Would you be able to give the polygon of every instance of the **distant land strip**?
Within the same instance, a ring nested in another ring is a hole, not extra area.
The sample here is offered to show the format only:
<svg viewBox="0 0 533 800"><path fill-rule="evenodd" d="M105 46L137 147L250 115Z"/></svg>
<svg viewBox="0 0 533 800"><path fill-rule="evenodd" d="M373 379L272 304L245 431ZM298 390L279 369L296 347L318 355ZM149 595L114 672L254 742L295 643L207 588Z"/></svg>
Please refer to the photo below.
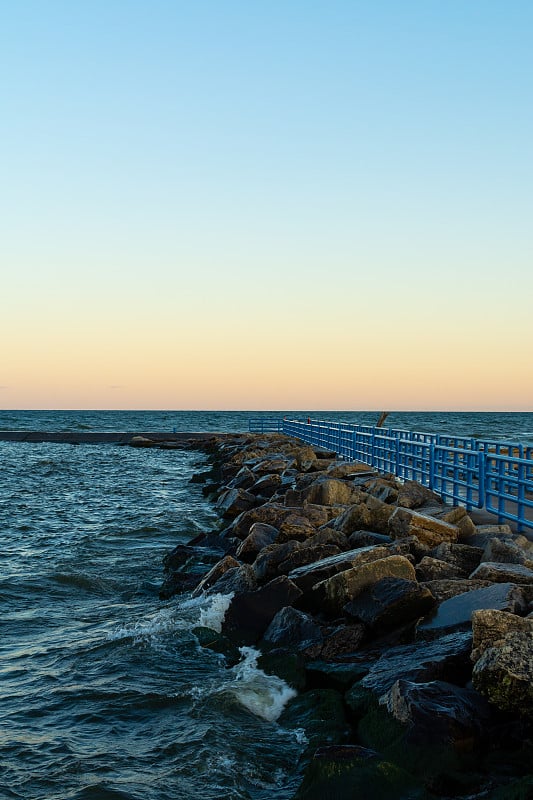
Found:
<svg viewBox="0 0 533 800"><path fill-rule="evenodd" d="M223 437L224 434L213 432L123 432L73 431L38 431L30 430L0 431L0 441L42 443L93 444L105 443L130 444L134 438L139 437L156 442L172 442L176 446L188 447L198 443L204 442L214 437Z"/></svg>

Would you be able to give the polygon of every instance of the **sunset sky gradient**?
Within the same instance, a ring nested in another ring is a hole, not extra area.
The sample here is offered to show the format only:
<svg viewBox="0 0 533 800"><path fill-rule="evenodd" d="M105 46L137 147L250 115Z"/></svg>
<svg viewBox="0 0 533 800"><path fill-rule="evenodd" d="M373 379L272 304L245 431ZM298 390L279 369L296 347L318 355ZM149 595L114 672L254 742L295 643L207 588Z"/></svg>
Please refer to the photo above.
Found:
<svg viewBox="0 0 533 800"><path fill-rule="evenodd" d="M2 132L0 155L0 253L2 284L0 403L1 408L228 409L350 409L533 410L532 334L533 330L533 4L525 0L417 0L241 1L93 0L88 4L59 0L0 1L0 49Z"/></svg>

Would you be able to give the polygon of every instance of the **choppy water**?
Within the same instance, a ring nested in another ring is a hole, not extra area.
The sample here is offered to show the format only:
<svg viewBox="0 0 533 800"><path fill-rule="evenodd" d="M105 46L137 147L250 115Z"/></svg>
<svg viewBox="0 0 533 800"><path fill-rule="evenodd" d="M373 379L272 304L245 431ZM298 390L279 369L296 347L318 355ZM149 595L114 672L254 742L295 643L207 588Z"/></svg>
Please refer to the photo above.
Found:
<svg viewBox="0 0 533 800"><path fill-rule="evenodd" d="M173 546L217 525L216 517L189 476L206 461L201 454L166 450L137 450L106 445L35 444L0 442L1 491L0 496L0 677L0 797L48 800L174 800L187 797L201 800L291 798L296 787L295 765L306 741L302 730L286 730L275 721L290 693L286 684L257 670L254 650L245 649L239 665L229 669L221 657L199 647L191 629L198 623L217 628L226 598L158 600L163 555ZM246 430L248 412L16 412L0 411L0 429L166 430ZM391 426L527 441L532 438L532 415L412 415L412 424L405 415L390 415ZM325 418L350 419L349 415L311 414ZM375 413L351 417L375 422Z"/></svg>

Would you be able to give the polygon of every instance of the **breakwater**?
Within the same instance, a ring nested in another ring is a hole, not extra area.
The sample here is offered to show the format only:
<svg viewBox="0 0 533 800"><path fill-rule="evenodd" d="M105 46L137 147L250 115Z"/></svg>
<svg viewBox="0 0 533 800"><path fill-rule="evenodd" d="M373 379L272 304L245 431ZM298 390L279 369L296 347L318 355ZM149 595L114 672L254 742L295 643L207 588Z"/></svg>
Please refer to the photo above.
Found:
<svg viewBox="0 0 533 800"><path fill-rule="evenodd" d="M43 430L0 430L0 441L13 442L70 444L130 444L142 446L142 440L178 446L195 446L211 438L212 434L205 432L166 432L152 431L148 432L120 431L67 430L63 431Z"/></svg>
<svg viewBox="0 0 533 800"><path fill-rule="evenodd" d="M533 678L533 551L531 543L505 525L476 525L464 507L445 506L438 495L422 484L381 475L364 464L338 461L334 452L317 449L278 435L249 435L214 443L213 470L197 475L226 523L222 531L203 534L171 551L165 559L164 599L191 590L193 597L218 597L224 614L215 630L207 625L194 630L203 646L223 654L230 665L238 658L238 646L259 648L258 668L283 678L295 692L279 718L281 724L296 723L303 728L308 744L299 761L300 786L295 795L298 800L368 798L528 797L533 790L532 760ZM218 550L219 559L202 576L197 564Z"/></svg>

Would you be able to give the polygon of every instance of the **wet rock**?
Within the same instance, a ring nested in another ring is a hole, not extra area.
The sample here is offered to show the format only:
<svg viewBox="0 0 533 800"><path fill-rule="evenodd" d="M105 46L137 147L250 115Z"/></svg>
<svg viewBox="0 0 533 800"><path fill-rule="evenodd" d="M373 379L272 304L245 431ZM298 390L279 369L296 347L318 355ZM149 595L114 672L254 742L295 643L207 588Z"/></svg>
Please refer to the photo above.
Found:
<svg viewBox="0 0 533 800"><path fill-rule="evenodd" d="M284 506L277 503L266 503L262 505L240 514L233 522L231 526L231 533L235 538L244 539L249 534L251 527L254 523L259 522L271 525L279 530L281 524L288 515L299 510Z"/></svg>
<svg viewBox="0 0 533 800"><path fill-rule="evenodd" d="M387 532L394 538L401 538L414 535L421 543L431 547L435 547L444 541L456 541L458 536L458 530L456 526L441 520L404 508L397 507L390 518Z"/></svg>
<svg viewBox="0 0 533 800"><path fill-rule="evenodd" d="M192 633L197 637L200 646L211 650L224 656L228 666L235 666L241 659L241 654L238 647L232 643L224 636L210 628L203 626L199 626L192 629Z"/></svg>
<svg viewBox="0 0 533 800"><path fill-rule="evenodd" d="M193 598L205 592L219 580L225 572L231 569L240 567L240 563L236 559L229 555L227 555L214 565L198 584L192 593Z"/></svg>
<svg viewBox="0 0 533 800"><path fill-rule="evenodd" d="M512 538L514 535L511 528L508 524L482 524L480 525L476 525L476 534L488 536L489 538L500 537L508 537Z"/></svg>
<svg viewBox="0 0 533 800"><path fill-rule="evenodd" d="M434 681L418 683L399 678L379 701L395 719L409 727L410 740L426 743L451 742L455 747L471 749L473 740L480 738L491 716L490 706L476 691L458 687L444 681Z"/></svg>
<svg viewBox="0 0 533 800"><path fill-rule="evenodd" d="M326 545L334 545L338 547L340 552L355 548L350 548L348 540L345 535L329 527L327 527L319 530L311 537L306 542L307 546Z"/></svg>
<svg viewBox="0 0 533 800"><path fill-rule="evenodd" d="M348 742L351 731L346 719L342 694L332 689L318 689L305 692L292 699L279 717L278 724L284 728L295 728L304 729L308 740L308 751L313 752L318 745L327 745Z"/></svg>
<svg viewBox="0 0 533 800"><path fill-rule="evenodd" d="M254 495L264 498L270 498L279 490L282 485L282 479L279 474L268 474L261 477L249 488L249 492Z"/></svg>
<svg viewBox="0 0 533 800"><path fill-rule="evenodd" d="M493 582L506 582L533 585L533 570L519 564L510 564L495 562L482 562L478 568L470 575L471 579L489 580Z"/></svg>
<svg viewBox="0 0 533 800"><path fill-rule="evenodd" d="M303 545L297 541L293 540L282 544L276 543L268 546L261 550L253 564L254 572L258 581L263 582L277 576L279 565L284 561L295 551L300 549Z"/></svg>
<svg viewBox="0 0 533 800"><path fill-rule="evenodd" d="M460 594L445 601L439 606L434 615L419 625L419 631L448 629L456 627L470 625L473 612L479 609L496 609L514 614L525 611L526 605L522 591L516 585L508 583L499 583Z"/></svg>
<svg viewBox="0 0 533 800"><path fill-rule="evenodd" d="M243 564L226 571L213 585L206 590L208 594L216 593L221 594L240 593L254 590L257 586L257 580L254 572L251 566L247 564Z"/></svg>
<svg viewBox="0 0 533 800"><path fill-rule="evenodd" d="M279 530L273 526L263 523L255 523L251 526L249 535L242 541L237 550L236 554L237 558L247 562L254 561L260 551L269 545L274 544L279 535Z"/></svg>
<svg viewBox="0 0 533 800"><path fill-rule="evenodd" d="M249 644L254 644L261 638L274 617L282 608L293 605L303 592L285 576L280 576L254 591L240 594L233 597L222 624L222 632L233 640Z"/></svg>
<svg viewBox="0 0 533 800"><path fill-rule="evenodd" d="M316 584L338 573L355 566L385 557L390 554L385 547L368 547L366 548L359 548L328 557L307 565L296 568L289 573L289 577L303 590L311 589Z"/></svg>
<svg viewBox="0 0 533 800"><path fill-rule="evenodd" d="M250 488L256 481L257 477L248 467L244 466L239 470L235 476L231 481L231 488L240 488L246 490Z"/></svg>
<svg viewBox="0 0 533 800"><path fill-rule="evenodd" d="M453 565L445 561L428 556L424 556L416 567L416 575L418 580L422 582L426 582L445 579L452 579L461 577L460 571Z"/></svg>
<svg viewBox="0 0 533 800"><path fill-rule="evenodd" d="M293 800L360 800L390 800L404 798L411 800L422 800L427 796L422 786L410 775L397 765L386 761L373 750L354 745L319 747L307 768L302 783Z"/></svg>
<svg viewBox="0 0 533 800"><path fill-rule="evenodd" d="M187 566L196 556L195 548L188 545L179 544L171 551L164 556L163 561L163 566L166 571L174 571Z"/></svg>
<svg viewBox="0 0 533 800"><path fill-rule="evenodd" d="M323 545L319 544L314 546L307 544L305 546L292 552L287 559L279 564L278 569L279 573L287 574L299 567L317 562L326 558L342 553L336 545Z"/></svg>
<svg viewBox="0 0 533 800"><path fill-rule="evenodd" d="M533 569L533 560L530 556L527 551L520 546L515 541L507 539L491 538L487 543L482 554L482 560L486 562L493 562L515 564L519 564L525 566L529 569Z"/></svg>
<svg viewBox="0 0 533 800"><path fill-rule="evenodd" d="M217 509L222 516L227 519L232 519L241 513L250 509L255 505L256 499L254 495L243 489L228 489L221 494L216 504Z"/></svg>
<svg viewBox="0 0 533 800"><path fill-rule="evenodd" d="M521 632L531 636L533 642L533 618L522 618L511 613L496 609L475 610L472 615L473 647L471 658L473 662L477 661L486 649L494 645L499 641L504 639L507 634L514 632Z"/></svg>
<svg viewBox="0 0 533 800"><path fill-rule="evenodd" d="M405 508L414 509L430 504L435 505L440 503L440 497L428 488L415 481L406 481L400 487L397 499L397 505Z"/></svg>
<svg viewBox="0 0 533 800"><path fill-rule="evenodd" d="M388 478L381 476L374 476L363 483L363 488L365 492L383 502L389 504L396 503L398 496L398 490L399 482L394 478Z"/></svg>
<svg viewBox="0 0 533 800"><path fill-rule="evenodd" d="M343 511L343 507L334 506L336 507L313 504L306 502L303 507L298 512L304 516L316 527L327 525Z"/></svg>
<svg viewBox="0 0 533 800"><path fill-rule="evenodd" d="M461 594L493 585L491 581L487 581L464 579L438 579L425 582L422 584L428 588L439 603Z"/></svg>
<svg viewBox="0 0 533 800"><path fill-rule="evenodd" d="M353 495L353 488L350 484L337 479L331 478L323 477L316 480L304 493L304 499L309 503L323 505L346 504L350 502Z"/></svg>
<svg viewBox="0 0 533 800"><path fill-rule="evenodd" d="M431 610L435 604L435 599L428 589L420 586L417 582L398 578L384 578L365 590L344 607L345 612L375 630L385 630L395 627L399 627L423 616Z"/></svg>
<svg viewBox="0 0 533 800"><path fill-rule="evenodd" d="M420 640L412 644L399 645L388 650L378 660L371 664L368 674L361 680L361 686L379 697L389 690L395 681L401 678L416 682L441 680L462 685L469 679L471 670L470 657L472 642L472 635L470 631L458 631L431 641Z"/></svg>
<svg viewBox="0 0 533 800"><path fill-rule="evenodd" d="M409 580L415 580L415 571L413 565L403 556L394 555L364 563L341 572L319 583L314 589L318 594L324 598L324 606L331 614L339 614L346 603L353 599L365 589L383 578L390 577L403 578Z"/></svg>
<svg viewBox="0 0 533 800"><path fill-rule="evenodd" d="M461 544L444 542L439 545L430 553L433 557L447 562L456 568L459 577L467 578L479 564L483 555L483 549L465 544Z"/></svg>
<svg viewBox="0 0 533 800"><path fill-rule="evenodd" d="M491 703L501 710L533 718L533 628L528 631L516 631L507 633L504 638L485 650L474 666L472 680L474 688L489 699Z"/></svg>
<svg viewBox="0 0 533 800"><path fill-rule="evenodd" d="M198 581L198 575L189 573L185 571L169 571L166 575L159 591L159 598L163 600L169 599L177 594L189 591L195 587Z"/></svg>
<svg viewBox="0 0 533 800"><path fill-rule="evenodd" d="M305 473L310 471L316 466L317 458L315 451L310 447L298 447L293 453L298 471Z"/></svg>
<svg viewBox="0 0 533 800"><path fill-rule="evenodd" d="M280 474L294 465L295 461L292 459L280 454L279 456L271 455L270 457L261 459L256 463L252 465L252 471L256 476L261 475L267 475L275 473Z"/></svg>
<svg viewBox="0 0 533 800"><path fill-rule="evenodd" d="M292 513L287 515L279 527L280 533L278 540L282 542L294 539L300 541L304 541L316 533L316 528L307 517L296 513Z"/></svg>
<svg viewBox="0 0 533 800"><path fill-rule="evenodd" d="M392 543L393 540L387 535L364 530L353 531L348 538L348 542L352 549L359 547L363 547L375 545L384 545Z"/></svg>
<svg viewBox="0 0 533 800"><path fill-rule="evenodd" d="M328 467L327 472L328 475L333 478L347 478L359 475L376 474L368 465L356 462L335 461Z"/></svg>
<svg viewBox="0 0 533 800"><path fill-rule="evenodd" d="M332 523L332 527L340 531L348 536L355 531L363 529L386 534L388 533L389 520L394 511L393 507L363 492L360 492L358 503L350 506Z"/></svg>
<svg viewBox="0 0 533 800"><path fill-rule="evenodd" d="M264 635L264 641L272 646L281 647L295 646L302 649L312 643L323 642L323 635L320 627L311 616L289 606L281 609L273 618Z"/></svg>
<svg viewBox="0 0 533 800"><path fill-rule="evenodd" d="M320 652L320 658L326 662L343 661L347 656L356 652L364 638L365 632L364 625L358 624L340 626L329 635L325 640Z"/></svg>

